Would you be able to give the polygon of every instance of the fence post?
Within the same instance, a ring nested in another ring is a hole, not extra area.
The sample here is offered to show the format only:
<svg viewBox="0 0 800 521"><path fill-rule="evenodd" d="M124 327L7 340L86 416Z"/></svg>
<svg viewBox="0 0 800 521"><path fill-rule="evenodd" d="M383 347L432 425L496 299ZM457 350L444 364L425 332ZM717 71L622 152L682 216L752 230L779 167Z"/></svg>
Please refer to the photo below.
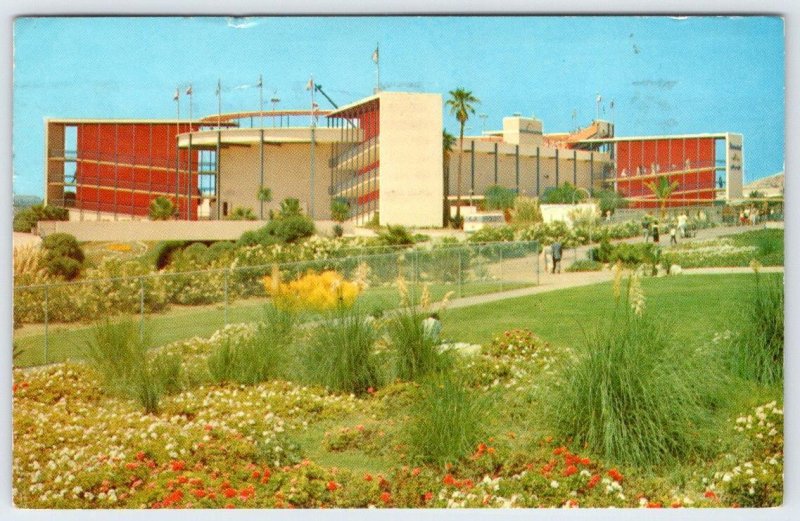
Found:
<svg viewBox="0 0 800 521"><path fill-rule="evenodd" d="M44 365L48 364L48 344L49 340L48 337L49 315L49 285L45 284L45 288L44 311Z"/></svg>
<svg viewBox="0 0 800 521"><path fill-rule="evenodd" d="M536 286L540 285L540 251L540 245L537 241L535 250L536 266Z"/></svg>
<svg viewBox="0 0 800 521"><path fill-rule="evenodd" d="M504 272L503 268L504 258L504 252L502 243L499 252L500 250L500 260L499 264L500 276L500 291L504 291Z"/></svg>
<svg viewBox="0 0 800 521"><path fill-rule="evenodd" d="M145 300L144 281L144 277L140 277L140 325L139 330L140 342L143 342L144 338L144 304Z"/></svg>
<svg viewBox="0 0 800 521"><path fill-rule="evenodd" d="M228 326L228 309L229 287L229 274L230 270L226 268L225 272L224 283L224 325Z"/></svg>
<svg viewBox="0 0 800 521"><path fill-rule="evenodd" d="M460 299L462 296L462 291L463 269L463 258L462 253L464 249L458 248L458 256L459 264L457 284L458 296Z"/></svg>

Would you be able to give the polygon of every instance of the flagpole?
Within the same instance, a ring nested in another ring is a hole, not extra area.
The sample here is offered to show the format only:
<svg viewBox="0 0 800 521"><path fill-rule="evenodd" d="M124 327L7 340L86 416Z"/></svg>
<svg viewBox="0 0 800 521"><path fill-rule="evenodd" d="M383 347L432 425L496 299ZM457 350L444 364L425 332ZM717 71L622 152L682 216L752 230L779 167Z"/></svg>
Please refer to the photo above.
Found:
<svg viewBox="0 0 800 521"><path fill-rule="evenodd" d="M313 80L313 76L312 74L309 83L311 94L311 105L310 146L310 198L309 211L312 221L315 217L314 206L315 163L315 128L316 124L315 119L315 101L314 96L315 86Z"/></svg>
<svg viewBox="0 0 800 521"><path fill-rule="evenodd" d="M258 84L259 88L259 101L260 121L260 127L264 128L263 121L263 79L262 75L259 75L259 80Z"/></svg>
<svg viewBox="0 0 800 521"><path fill-rule="evenodd" d="M375 90L375 94L376 93L380 92L381 88L380 71L380 60L379 45L379 41L376 45L376 49L373 55L374 61L376 65L376 73L377 79L376 77L377 82Z"/></svg>
<svg viewBox="0 0 800 521"><path fill-rule="evenodd" d="M177 209L180 191L179 180L180 175L179 172L180 165L178 141L178 136L180 133L180 87L177 86L173 100L176 102L177 111L176 124L176 164L175 168L176 180L175 204Z"/></svg>
<svg viewBox="0 0 800 521"><path fill-rule="evenodd" d="M190 84L187 90L187 94L189 99L189 128L191 132L192 116L192 100L193 92L192 85Z"/></svg>
<svg viewBox="0 0 800 521"><path fill-rule="evenodd" d="M218 128L221 128L221 79L218 79L218 83L216 92L218 99Z"/></svg>

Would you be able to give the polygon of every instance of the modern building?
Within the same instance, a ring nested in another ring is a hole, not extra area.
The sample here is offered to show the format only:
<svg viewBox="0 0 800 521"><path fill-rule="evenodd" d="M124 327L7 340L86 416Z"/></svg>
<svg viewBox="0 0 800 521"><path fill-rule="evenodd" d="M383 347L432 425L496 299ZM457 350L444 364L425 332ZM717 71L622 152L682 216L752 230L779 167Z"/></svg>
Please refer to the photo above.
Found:
<svg viewBox="0 0 800 521"><path fill-rule="evenodd" d="M663 175L679 183L669 205L712 204L722 187L726 200L742 197L742 135L728 133L673 136L615 137L614 123L598 120L575 132L544 134L542 120L516 115L504 118L502 130L484 132L479 136L468 136L452 150L445 165L442 142L443 102L440 94L381 92L333 111L260 111L213 115L196 120L123 120L49 119L45 121L45 202L69 208L73 219L138 219L146 217L151 201L160 195L174 201L179 220L225 219L238 208L249 209L258 219L266 219L285 197L297 198L308 215L317 220L329 220L331 201L342 197L350 203L352 223L362 224L377 217L380 223L416 226L442 226L445 204L474 205L489 186L502 185L524 195L537 196L568 181L589 194L601 188L616 188L640 208L659 204L647 184ZM271 190L271 200L263 200L263 188Z"/></svg>

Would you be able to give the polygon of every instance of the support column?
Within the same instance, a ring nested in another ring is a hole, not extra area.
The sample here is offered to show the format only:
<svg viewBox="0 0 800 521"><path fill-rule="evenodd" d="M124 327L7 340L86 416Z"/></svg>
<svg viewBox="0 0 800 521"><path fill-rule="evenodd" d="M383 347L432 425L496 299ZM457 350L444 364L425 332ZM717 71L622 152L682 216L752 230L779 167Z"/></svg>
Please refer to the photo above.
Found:
<svg viewBox="0 0 800 521"><path fill-rule="evenodd" d="M519 164L519 145L515 145L515 186L518 195L520 191L520 187Z"/></svg>
<svg viewBox="0 0 800 521"><path fill-rule="evenodd" d="M259 203L260 207L260 219L264 221L264 202L262 199L261 192L264 188L264 130L262 127L260 131L260 190L258 196Z"/></svg>
<svg viewBox="0 0 800 521"><path fill-rule="evenodd" d="M577 150L573 149L573 184L577 189Z"/></svg>
<svg viewBox="0 0 800 521"><path fill-rule="evenodd" d="M216 165L215 188L215 193L217 216L217 220L221 220L222 215L221 214L222 203L221 198L221 167L220 169L221 161L220 153L221 147L221 131L217 130L216 157Z"/></svg>
<svg viewBox="0 0 800 521"><path fill-rule="evenodd" d="M471 142L471 195L474 195L475 185L475 142L473 139Z"/></svg>
<svg viewBox="0 0 800 521"><path fill-rule="evenodd" d="M494 184L496 185L500 184L498 182L498 144L496 141L494 144Z"/></svg>
<svg viewBox="0 0 800 521"><path fill-rule="evenodd" d="M539 197L540 195L540 147L536 147L536 196Z"/></svg>
<svg viewBox="0 0 800 521"><path fill-rule="evenodd" d="M555 147L555 187L558 188L559 186L559 149Z"/></svg>

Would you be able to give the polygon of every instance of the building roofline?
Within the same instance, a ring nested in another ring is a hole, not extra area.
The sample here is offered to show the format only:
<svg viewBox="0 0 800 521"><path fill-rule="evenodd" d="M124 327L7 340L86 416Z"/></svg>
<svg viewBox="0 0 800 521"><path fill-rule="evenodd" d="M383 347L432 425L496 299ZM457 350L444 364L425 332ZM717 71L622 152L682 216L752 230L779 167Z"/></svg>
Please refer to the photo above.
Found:
<svg viewBox="0 0 800 521"><path fill-rule="evenodd" d="M721 133L680 134L668 135L632 136L626 136L618 137L580 140L579 143L604 143L613 142L636 141L662 140L665 139L681 139L704 138L724 138L729 134L737 134L732 132L723 132Z"/></svg>
<svg viewBox="0 0 800 521"><path fill-rule="evenodd" d="M355 108L369 103L380 98L380 92L364 98L343 106L337 108L328 112L327 117L336 117L341 116L345 113Z"/></svg>

